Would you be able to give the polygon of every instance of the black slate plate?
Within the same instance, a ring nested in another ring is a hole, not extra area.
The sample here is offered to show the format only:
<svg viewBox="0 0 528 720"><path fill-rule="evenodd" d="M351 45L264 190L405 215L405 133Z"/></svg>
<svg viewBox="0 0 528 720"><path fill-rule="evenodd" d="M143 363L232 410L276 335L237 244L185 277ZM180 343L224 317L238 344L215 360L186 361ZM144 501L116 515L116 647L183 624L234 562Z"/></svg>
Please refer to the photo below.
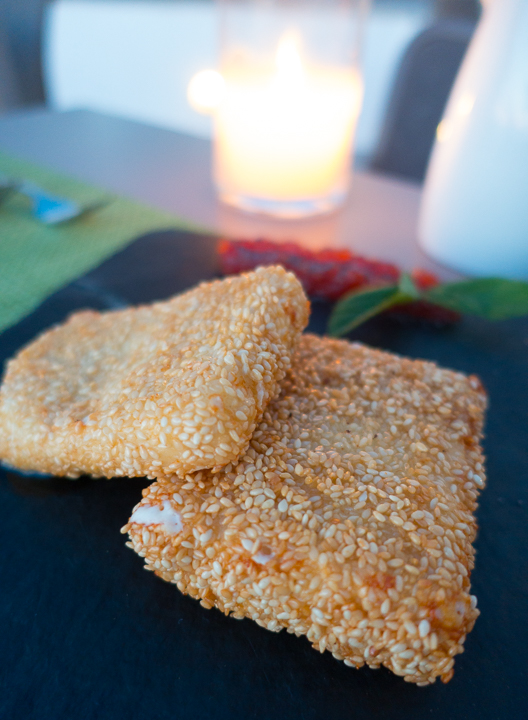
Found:
<svg viewBox="0 0 528 720"><path fill-rule="evenodd" d="M384 670L352 669L311 649L306 640L266 631L249 621L236 621L202 607L143 569L143 561L125 546L120 530L140 496L146 480L41 479L0 470L0 720L173 720L177 718L281 719L434 720L518 720L528 713L528 355L528 319L491 324L467 318L457 327L441 331L381 318L361 327L351 337L391 351L434 360L449 367L480 374L491 396L486 445L489 479L478 513L477 563L472 580L482 614L455 665L455 678L447 685L416 688ZM0 358L2 362L42 330L82 307L106 308L164 298L216 273L216 238L166 231L142 238L95 270L48 299L36 312L0 336ZM314 305L310 330L323 333L329 307Z"/></svg>

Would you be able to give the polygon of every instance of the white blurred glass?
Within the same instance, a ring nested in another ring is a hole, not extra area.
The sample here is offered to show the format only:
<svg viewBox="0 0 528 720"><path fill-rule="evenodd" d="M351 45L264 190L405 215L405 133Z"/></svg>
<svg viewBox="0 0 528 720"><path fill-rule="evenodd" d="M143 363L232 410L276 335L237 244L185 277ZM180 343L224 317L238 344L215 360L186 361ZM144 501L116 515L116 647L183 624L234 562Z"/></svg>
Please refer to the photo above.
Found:
<svg viewBox="0 0 528 720"><path fill-rule="evenodd" d="M427 173L419 226L420 242L425 251L439 261L468 274L528 279L528 0L488 0L485 4L484 13L460 70L443 119L438 129L437 138Z"/></svg>

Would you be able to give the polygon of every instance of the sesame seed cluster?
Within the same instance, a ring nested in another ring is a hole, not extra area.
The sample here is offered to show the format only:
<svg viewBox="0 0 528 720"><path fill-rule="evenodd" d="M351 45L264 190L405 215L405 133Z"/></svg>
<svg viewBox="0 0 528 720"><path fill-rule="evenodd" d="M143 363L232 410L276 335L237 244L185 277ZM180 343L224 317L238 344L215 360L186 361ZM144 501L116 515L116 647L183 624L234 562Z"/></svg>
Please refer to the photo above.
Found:
<svg viewBox="0 0 528 720"><path fill-rule="evenodd" d="M308 320L309 306L298 279L280 267L267 267L232 278L202 284L187 293L153 305L105 313L86 311L75 314L64 324L44 333L9 362L0 394L0 459L20 469L77 477L86 473L96 476L146 476L154 478L166 472L184 474L204 468L218 468L236 460L247 445L269 401L278 394L295 346Z"/></svg>
<svg viewBox="0 0 528 720"><path fill-rule="evenodd" d="M163 477L146 489L123 532L129 532L131 547L145 559L147 568L210 608L214 606L236 617L249 617L267 629L305 635L320 652L327 650L350 666L387 667L408 681L427 686L439 676L445 683L452 677L454 660L477 617L476 598L470 594L469 574L473 568L476 500L485 480L480 444L486 396L477 378L346 342L303 335L283 384L280 396L268 405L243 455L219 469Z"/></svg>

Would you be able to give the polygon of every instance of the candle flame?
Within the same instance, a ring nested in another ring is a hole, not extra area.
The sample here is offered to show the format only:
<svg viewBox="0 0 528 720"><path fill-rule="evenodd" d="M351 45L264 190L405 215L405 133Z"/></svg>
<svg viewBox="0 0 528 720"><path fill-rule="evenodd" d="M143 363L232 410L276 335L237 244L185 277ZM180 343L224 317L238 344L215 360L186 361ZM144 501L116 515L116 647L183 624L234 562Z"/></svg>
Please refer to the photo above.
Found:
<svg viewBox="0 0 528 720"><path fill-rule="evenodd" d="M300 53L300 39L297 33L291 31L284 34L281 38L278 45L275 60L277 72L277 79L282 82L290 84L297 83L303 79L304 73Z"/></svg>
<svg viewBox="0 0 528 720"><path fill-rule="evenodd" d="M225 83L224 79L220 73L210 69L197 72L190 80L187 91L187 96L189 103L193 109L202 114L209 114L214 111L221 101L225 90Z"/></svg>
<svg viewBox="0 0 528 720"><path fill-rule="evenodd" d="M222 58L222 73L225 80L225 89L220 103L215 110L215 178L222 197L228 201L246 206L266 208L268 201L300 203L299 208L287 212L305 214L312 201L331 207L335 198L343 196L347 186L351 145L361 99L361 84L356 68L324 65L310 57L309 47L298 32L291 30L277 38L271 55L234 48ZM249 197L257 200L255 205L243 205Z"/></svg>

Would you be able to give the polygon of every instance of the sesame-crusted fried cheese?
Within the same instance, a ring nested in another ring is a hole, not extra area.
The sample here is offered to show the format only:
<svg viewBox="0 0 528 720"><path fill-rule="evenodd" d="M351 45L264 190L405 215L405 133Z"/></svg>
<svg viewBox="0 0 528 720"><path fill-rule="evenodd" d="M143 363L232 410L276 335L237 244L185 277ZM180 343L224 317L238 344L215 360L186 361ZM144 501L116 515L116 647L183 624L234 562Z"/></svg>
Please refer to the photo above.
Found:
<svg viewBox="0 0 528 720"><path fill-rule="evenodd" d="M0 395L0 458L14 467L74 477L87 473L96 476L155 476L168 472L185 473L203 468L219 468L237 459L246 446L268 402L278 394L293 351L308 320L309 304L297 279L280 267L268 267L233 278L202 284L187 293L153 305L105 313L86 311L75 314L64 324L43 334L9 362Z"/></svg>
<svg viewBox="0 0 528 720"><path fill-rule="evenodd" d="M268 406L244 456L221 471L161 479L149 487L123 532L130 533L131 547L145 559L148 568L209 608L214 606L237 617L249 617L270 630L304 634L321 651L328 650L351 666L384 665L407 680L423 685L452 676L454 660L478 615L475 596L470 595L469 575L473 566L476 498L485 481L480 441L486 397L477 378L354 344L304 335L279 397ZM182 530L172 534L159 522L143 522L137 514L142 507L167 507L167 503L180 514Z"/></svg>

